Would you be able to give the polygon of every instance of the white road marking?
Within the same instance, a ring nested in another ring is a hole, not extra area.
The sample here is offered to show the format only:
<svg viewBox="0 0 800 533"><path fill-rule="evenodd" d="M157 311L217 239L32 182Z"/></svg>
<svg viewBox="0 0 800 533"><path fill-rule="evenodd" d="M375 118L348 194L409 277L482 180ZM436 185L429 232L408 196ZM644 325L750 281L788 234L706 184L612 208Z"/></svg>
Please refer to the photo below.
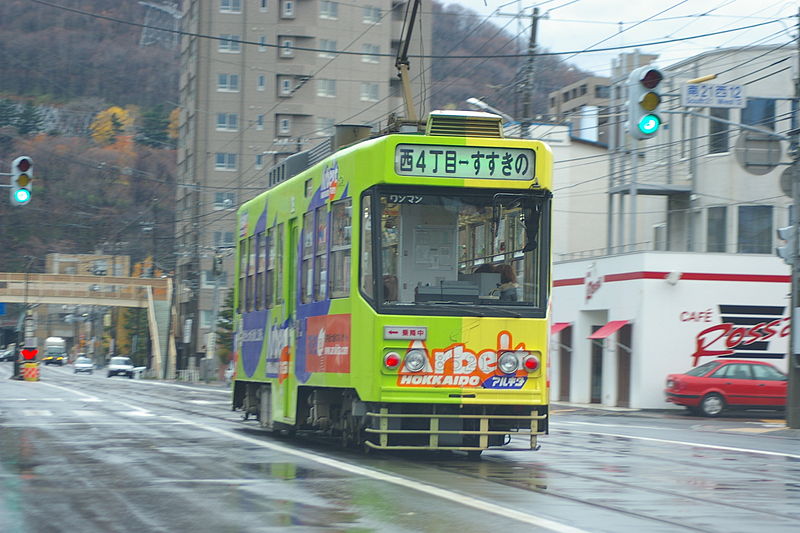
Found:
<svg viewBox="0 0 800 533"><path fill-rule="evenodd" d="M484 513L494 514L520 522L560 533L588 533L588 531L574 527L542 517L526 513L510 508L501 506L495 501L487 501L424 483L348 463L301 450L291 448L272 442L264 441L222 429L195 422L168 416L163 418L171 419L253 445L290 455L365 477L384 482L447 500L472 508Z"/></svg>
<svg viewBox="0 0 800 533"><path fill-rule="evenodd" d="M50 383L44 382L39 382L43 385L72 393L82 397L83 401L91 401L95 402L100 401L96 396L93 396L70 388L64 387Z"/></svg>
<svg viewBox="0 0 800 533"><path fill-rule="evenodd" d="M791 454L787 453L753 449L707 444L694 442L638 436L626 434L612 433L596 431L585 431L566 428L565 430L575 433L606 436L618 438L623 438L668 444L727 451L731 451L789 458L800 459L800 454ZM553 424L553 426L565 426L570 424Z"/></svg>
<svg viewBox="0 0 800 533"><path fill-rule="evenodd" d="M21 411L24 416L38 417L53 416L52 412L48 410L38 410L24 409Z"/></svg>

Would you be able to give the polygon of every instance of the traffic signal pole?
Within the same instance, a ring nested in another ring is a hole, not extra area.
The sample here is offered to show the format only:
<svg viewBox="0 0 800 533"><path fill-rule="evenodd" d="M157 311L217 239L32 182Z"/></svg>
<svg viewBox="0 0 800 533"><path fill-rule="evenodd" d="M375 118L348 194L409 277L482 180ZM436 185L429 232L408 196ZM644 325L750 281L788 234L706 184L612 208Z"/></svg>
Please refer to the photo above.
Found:
<svg viewBox="0 0 800 533"><path fill-rule="evenodd" d="M800 311L798 307L800 303L800 255L798 255L798 233L800 229L800 218L798 211L800 207L800 119L797 115L800 104L800 75L795 80L795 103L792 107L795 114L792 118L792 129L790 133L790 153L792 157L792 186L794 210L794 260L792 266L791 291L791 323L788 372L788 384L786 412L787 424L789 428L800 429ZM800 68L800 40L797 40L797 61ZM800 7L798 13L797 28L800 32Z"/></svg>

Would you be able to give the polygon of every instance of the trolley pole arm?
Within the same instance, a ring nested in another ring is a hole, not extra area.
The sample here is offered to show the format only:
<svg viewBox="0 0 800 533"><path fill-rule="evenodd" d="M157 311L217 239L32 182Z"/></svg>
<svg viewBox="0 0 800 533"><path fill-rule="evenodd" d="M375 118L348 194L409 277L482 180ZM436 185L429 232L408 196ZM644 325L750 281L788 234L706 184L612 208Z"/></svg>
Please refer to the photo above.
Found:
<svg viewBox="0 0 800 533"><path fill-rule="evenodd" d="M407 25L404 35L401 35L401 43L399 47L395 65L398 70L398 75L400 79L402 88L406 118L414 122L419 121L414 107L413 96L410 85L408 66L409 68L408 52L409 46L417 11L421 0L414 0L412 5L410 17L408 15L405 21Z"/></svg>

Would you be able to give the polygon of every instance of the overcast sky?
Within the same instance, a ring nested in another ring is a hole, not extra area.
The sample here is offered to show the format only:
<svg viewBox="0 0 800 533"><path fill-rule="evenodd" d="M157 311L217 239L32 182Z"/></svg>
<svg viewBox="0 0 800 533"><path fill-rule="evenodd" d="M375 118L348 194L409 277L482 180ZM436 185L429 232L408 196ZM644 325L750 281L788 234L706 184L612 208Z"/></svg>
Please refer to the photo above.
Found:
<svg viewBox="0 0 800 533"><path fill-rule="evenodd" d="M458 3L483 15L491 15L493 24L503 27L511 34L522 33L526 40L530 34L530 15L534 6L538 6L541 18L537 30L538 44L554 52L622 46L694 36L779 20L756 28L666 44L640 47L641 52L659 54L658 65L664 67L697 54L713 49L756 44L785 43L796 35L798 2L766 0L549 0L538 1L498 0L462 0L455 2L440 0L443 4ZM626 50L560 56L584 69L600 75L609 75L612 59L622 52L633 52L631 48ZM526 15L523 25L512 16L523 8Z"/></svg>

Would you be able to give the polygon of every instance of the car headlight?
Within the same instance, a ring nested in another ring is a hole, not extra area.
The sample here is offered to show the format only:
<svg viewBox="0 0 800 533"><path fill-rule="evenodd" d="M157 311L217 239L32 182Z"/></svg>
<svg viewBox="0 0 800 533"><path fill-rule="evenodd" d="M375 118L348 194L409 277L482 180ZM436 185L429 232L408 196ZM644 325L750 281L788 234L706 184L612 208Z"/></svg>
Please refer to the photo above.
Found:
<svg viewBox="0 0 800 533"><path fill-rule="evenodd" d="M518 367L518 360L514 352L505 352L498 358L498 367L503 373L508 374L514 373Z"/></svg>
<svg viewBox="0 0 800 533"><path fill-rule="evenodd" d="M425 354L420 350L411 350L406 354L405 359L405 367L407 371L414 372L418 372L422 370L425 366L426 358Z"/></svg>

